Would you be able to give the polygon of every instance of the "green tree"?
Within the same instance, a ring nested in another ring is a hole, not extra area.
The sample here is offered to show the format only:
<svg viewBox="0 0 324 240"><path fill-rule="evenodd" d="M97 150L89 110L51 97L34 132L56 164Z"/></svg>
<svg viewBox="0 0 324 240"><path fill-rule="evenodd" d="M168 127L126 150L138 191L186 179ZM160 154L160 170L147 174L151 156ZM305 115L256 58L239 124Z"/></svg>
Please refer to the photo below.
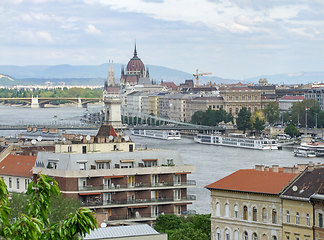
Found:
<svg viewBox="0 0 324 240"><path fill-rule="evenodd" d="M21 209L18 209L18 217L9 222L12 210L9 206L8 192L7 187L3 179L0 179L0 237L7 239L71 239L79 235L85 236L84 235L97 227L97 223L91 210L87 208L79 208L75 213L71 213L65 218L58 222L51 222L50 215L51 215L50 202L50 196L53 195L59 196L60 192L57 182L52 178L42 174L37 177L37 182L31 182L28 186L27 194L30 198L25 209L25 213L23 213Z"/></svg>
<svg viewBox="0 0 324 240"><path fill-rule="evenodd" d="M210 239L208 236L199 229L189 228L189 227L187 228L183 228L177 229L170 234L168 238L168 240L206 240Z"/></svg>
<svg viewBox="0 0 324 240"><path fill-rule="evenodd" d="M305 126L306 124L306 108L310 108L311 109L314 107L319 107L319 103L314 99L305 99L305 100L298 102L293 103L292 107L290 108L291 116L292 123L296 126L298 126L298 119L299 121L300 126ZM309 122L310 122L312 117L311 114L310 115L308 111L307 116L307 124L309 127Z"/></svg>
<svg viewBox="0 0 324 240"><path fill-rule="evenodd" d="M191 123L194 124L201 125L203 121L204 113L203 111L197 111L192 115L191 119Z"/></svg>
<svg viewBox="0 0 324 240"><path fill-rule="evenodd" d="M293 124L289 124L285 129L284 132L292 137L300 136L300 132L299 131Z"/></svg>
<svg viewBox="0 0 324 240"><path fill-rule="evenodd" d="M265 120L261 118L260 119L258 115L255 119L255 121L253 123L253 128L256 132L258 136L263 129L264 131L265 125Z"/></svg>
<svg viewBox="0 0 324 240"><path fill-rule="evenodd" d="M251 127L252 127L250 122L251 114L247 109L246 107L243 107L238 114L238 116L236 120L238 130L242 130L244 134L246 131L246 129L251 129Z"/></svg>
<svg viewBox="0 0 324 240"><path fill-rule="evenodd" d="M165 214L163 215L159 215L159 216L156 221L155 227L153 228L159 232L163 232L165 233L172 232L172 230L182 228L180 227L184 224L183 223L179 217L173 214Z"/></svg>
<svg viewBox="0 0 324 240"><path fill-rule="evenodd" d="M280 109L276 102L270 102L264 107L263 111L266 117L266 121L272 124L276 123L280 118Z"/></svg>

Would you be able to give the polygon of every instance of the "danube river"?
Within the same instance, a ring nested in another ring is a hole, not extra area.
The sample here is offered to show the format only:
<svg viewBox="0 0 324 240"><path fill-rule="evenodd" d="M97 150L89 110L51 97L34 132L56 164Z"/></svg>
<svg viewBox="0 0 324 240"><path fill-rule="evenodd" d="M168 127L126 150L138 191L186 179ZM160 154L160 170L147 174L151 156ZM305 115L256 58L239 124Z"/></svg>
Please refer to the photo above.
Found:
<svg viewBox="0 0 324 240"><path fill-rule="evenodd" d="M253 168L257 164L262 164L268 166L278 164L281 166L293 166L299 163L308 163L309 160L305 158L297 158L293 156L293 149L284 149L280 151L264 151L205 145L194 143L193 139L184 138L180 140L174 140L170 141L147 138L135 136L130 136L137 145L147 146L150 148L154 148L177 149L182 157L185 164L192 164L196 166L196 172L189 175L188 179L197 180L197 187L189 189L189 194L195 194L197 198L196 202L192 205L188 206L189 210L195 210L199 213L211 213L211 205L210 192L204 186L216 181L240 169L247 168ZM84 114L85 109L81 109L74 106L46 108L33 109L25 107L15 107L0 105L0 125L5 124L11 124L45 122L50 123L54 121L74 121L77 123L79 118L74 116L80 116ZM6 135L7 136L12 135L13 137L16 133L12 131L0 131L0 136ZM101 107L97 105L88 108L92 109ZM316 161L321 162L322 158L316 158ZM128 130L124 134L129 135Z"/></svg>

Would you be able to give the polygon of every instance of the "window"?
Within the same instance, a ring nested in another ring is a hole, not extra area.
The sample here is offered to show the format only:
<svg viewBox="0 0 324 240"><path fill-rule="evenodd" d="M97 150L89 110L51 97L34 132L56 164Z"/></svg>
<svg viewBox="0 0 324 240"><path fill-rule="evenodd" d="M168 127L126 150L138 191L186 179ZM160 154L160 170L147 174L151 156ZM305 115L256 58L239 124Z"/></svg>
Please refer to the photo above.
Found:
<svg viewBox="0 0 324 240"><path fill-rule="evenodd" d="M239 233L236 229L234 232L234 240L239 240Z"/></svg>
<svg viewBox="0 0 324 240"><path fill-rule="evenodd" d="M248 211L247 206L244 206L243 209L243 220L249 220L247 219L248 217Z"/></svg>
<svg viewBox="0 0 324 240"><path fill-rule="evenodd" d="M158 206L152 206L151 209L151 216L153 217L157 217L158 215Z"/></svg>
<svg viewBox="0 0 324 240"><path fill-rule="evenodd" d="M257 221L257 208L255 207L253 207L253 221Z"/></svg>
<svg viewBox="0 0 324 240"><path fill-rule="evenodd" d="M238 114L239 110L237 107L235 110L236 114Z"/></svg>
<svg viewBox="0 0 324 240"><path fill-rule="evenodd" d="M242 96L241 99L244 100L245 100L245 96Z"/></svg>
<svg viewBox="0 0 324 240"><path fill-rule="evenodd" d="M72 146L68 146L68 152L72 152Z"/></svg>
<svg viewBox="0 0 324 240"><path fill-rule="evenodd" d="M231 100L232 100L232 96L229 96L228 99Z"/></svg>
<svg viewBox="0 0 324 240"><path fill-rule="evenodd" d="M174 163L173 164L173 159L167 159L167 165L173 165Z"/></svg>
<svg viewBox="0 0 324 240"><path fill-rule="evenodd" d="M135 176L133 175L131 176L127 176L127 187L130 188L134 187L135 185Z"/></svg>
<svg viewBox="0 0 324 240"><path fill-rule="evenodd" d="M277 223L277 212L274 208L272 211L272 223L275 224Z"/></svg>
<svg viewBox="0 0 324 240"><path fill-rule="evenodd" d="M321 213L319 213L319 227L322 228L323 226L323 214Z"/></svg>
<svg viewBox="0 0 324 240"><path fill-rule="evenodd" d="M86 154L87 150L86 152L86 146L82 146L82 153L85 154Z"/></svg>
<svg viewBox="0 0 324 240"><path fill-rule="evenodd" d="M104 178L103 181L104 189L106 189L110 188L112 184L111 183L111 179L109 178Z"/></svg>
<svg viewBox="0 0 324 240"><path fill-rule="evenodd" d="M297 212L296 215L296 224L299 225L300 223L300 219L299 212Z"/></svg>
<svg viewBox="0 0 324 240"><path fill-rule="evenodd" d="M286 222L289 223L290 223L290 215L289 211L286 211Z"/></svg>
<svg viewBox="0 0 324 240"><path fill-rule="evenodd" d="M181 215L181 205L177 206L177 214L180 215Z"/></svg>
<svg viewBox="0 0 324 240"><path fill-rule="evenodd" d="M249 106L248 111L251 112L251 107L250 108Z"/></svg>
<svg viewBox="0 0 324 240"><path fill-rule="evenodd" d="M86 163L79 163L80 170L86 170Z"/></svg>
<svg viewBox="0 0 324 240"><path fill-rule="evenodd" d="M290 236L287 235L286 238L286 240L290 240Z"/></svg>
<svg viewBox="0 0 324 240"><path fill-rule="evenodd" d="M248 100L251 100L253 98L250 96L248 96Z"/></svg>
<svg viewBox="0 0 324 240"><path fill-rule="evenodd" d="M234 208L234 217L237 218L238 218L238 205L235 205Z"/></svg>
<svg viewBox="0 0 324 240"><path fill-rule="evenodd" d="M237 97L236 95L235 100L238 101L239 99L238 95Z"/></svg>
<svg viewBox="0 0 324 240"><path fill-rule="evenodd" d="M257 234L255 233L253 233L253 240L258 240Z"/></svg>
<svg viewBox="0 0 324 240"><path fill-rule="evenodd" d="M17 178L17 188L18 190L20 186L19 185L19 178Z"/></svg>
<svg viewBox="0 0 324 240"><path fill-rule="evenodd" d="M157 161L155 160L153 161L144 161L144 167L156 167L157 165Z"/></svg>
<svg viewBox="0 0 324 240"><path fill-rule="evenodd" d="M248 240L248 233L245 231L243 235L244 236L244 240Z"/></svg>
<svg viewBox="0 0 324 240"><path fill-rule="evenodd" d="M272 240L277 240L277 236L276 238L275 234L272 238Z"/></svg>
<svg viewBox="0 0 324 240"><path fill-rule="evenodd" d="M267 222L267 213L266 208L263 208L262 211L262 220L263 222Z"/></svg>
<svg viewBox="0 0 324 240"><path fill-rule="evenodd" d="M254 96L254 100L258 100L258 97L256 96Z"/></svg>
<svg viewBox="0 0 324 240"><path fill-rule="evenodd" d="M174 185L181 185L181 175L174 175Z"/></svg>
<svg viewBox="0 0 324 240"><path fill-rule="evenodd" d="M230 236L229 231L227 228L225 231L225 240L230 240Z"/></svg>
<svg viewBox="0 0 324 240"><path fill-rule="evenodd" d="M9 188L12 188L12 181L10 177L9 180Z"/></svg>
<svg viewBox="0 0 324 240"><path fill-rule="evenodd" d="M229 215L229 205L227 202L225 205L225 217L229 217L230 213Z"/></svg>
<svg viewBox="0 0 324 240"><path fill-rule="evenodd" d="M28 184L29 186L30 180L29 179L25 179L25 188L27 191L28 188Z"/></svg>
<svg viewBox="0 0 324 240"><path fill-rule="evenodd" d="M178 190L174 190L174 199L177 200L181 200L181 189L176 189Z"/></svg>
<svg viewBox="0 0 324 240"><path fill-rule="evenodd" d="M256 112L258 110L256 106L254 110Z"/></svg>
<svg viewBox="0 0 324 240"><path fill-rule="evenodd" d="M158 184L158 175L151 175L151 185L153 186L157 186Z"/></svg>
<svg viewBox="0 0 324 240"><path fill-rule="evenodd" d="M220 216L220 203L216 203L216 216Z"/></svg>
<svg viewBox="0 0 324 240"><path fill-rule="evenodd" d="M310 226L310 218L308 212L306 215L306 225L309 226Z"/></svg>
<svg viewBox="0 0 324 240"><path fill-rule="evenodd" d="M97 169L104 169L105 168L105 164L103 163L97 163Z"/></svg>
<svg viewBox="0 0 324 240"><path fill-rule="evenodd" d="M229 113L232 114L232 108L229 108Z"/></svg>
<svg viewBox="0 0 324 240"><path fill-rule="evenodd" d="M221 240L221 235L220 228L217 228L216 231L216 238L217 240Z"/></svg>

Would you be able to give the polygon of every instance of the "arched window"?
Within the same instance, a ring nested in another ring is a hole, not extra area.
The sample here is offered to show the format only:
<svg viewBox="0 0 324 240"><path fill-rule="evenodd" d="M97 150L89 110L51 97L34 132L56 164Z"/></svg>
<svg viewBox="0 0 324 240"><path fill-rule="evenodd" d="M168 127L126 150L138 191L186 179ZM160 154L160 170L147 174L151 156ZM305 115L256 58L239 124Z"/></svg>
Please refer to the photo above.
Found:
<svg viewBox="0 0 324 240"><path fill-rule="evenodd" d="M262 240L267 240L267 235L265 234L262 235Z"/></svg>
<svg viewBox="0 0 324 240"><path fill-rule="evenodd" d="M266 208L263 208L262 211L262 220L263 222L267 222L267 212Z"/></svg>
<svg viewBox="0 0 324 240"><path fill-rule="evenodd" d="M300 219L299 212L296 212L296 224L299 225L300 223Z"/></svg>
<svg viewBox="0 0 324 240"><path fill-rule="evenodd" d="M308 212L306 215L306 225L309 226L310 226L310 218Z"/></svg>
<svg viewBox="0 0 324 240"><path fill-rule="evenodd" d="M275 234L272 238L272 240L277 240L277 236L276 238Z"/></svg>
<svg viewBox="0 0 324 240"><path fill-rule="evenodd" d="M248 220L248 210L247 206L244 206L243 209L243 220Z"/></svg>
<svg viewBox="0 0 324 240"><path fill-rule="evenodd" d="M272 212L272 223L275 224L277 223L277 213L276 209L273 209Z"/></svg>
<svg viewBox="0 0 324 240"><path fill-rule="evenodd" d="M216 216L220 216L220 203L216 203Z"/></svg>
<svg viewBox="0 0 324 240"><path fill-rule="evenodd" d="M290 215L289 211L286 211L286 219L287 223L290 223Z"/></svg>
<svg viewBox="0 0 324 240"><path fill-rule="evenodd" d="M253 233L253 240L258 240L257 234L255 233Z"/></svg>
<svg viewBox="0 0 324 240"><path fill-rule="evenodd" d="M253 221L257 221L257 208L255 207L253 207Z"/></svg>
<svg viewBox="0 0 324 240"><path fill-rule="evenodd" d="M229 212L229 205L227 202L225 205L225 217L229 217L230 213Z"/></svg>
<svg viewBox="0 0 324 240"><path fill-rule="evenodd" d="M230 234L228 229L226 229L225 232L225 240L230 240Z"/></svg>
<svg viewBox="0 0 324 240"><path fill-rule="evenodd" d="M236 229L234 232L234 240L239 240L239 233Z"/></svg>
<svg viewBox="0 0 324 240"><path fill-rule="evenodd" d="M220 228L217 228L216 231L216 240L221 240L221 233Z"/></svg>
<svg viewBox="0 0 324 240"><path fill-rule="evenodd" d="M248 233L245 231L243 235L244 239L244 240L248 240Z"/></svg>
<svg viewBox="0 0 324 240"><path fill-rule="evenodd" d="M238 205L235 205L234 208L234 217L237 218L238 218Z"/></svg>

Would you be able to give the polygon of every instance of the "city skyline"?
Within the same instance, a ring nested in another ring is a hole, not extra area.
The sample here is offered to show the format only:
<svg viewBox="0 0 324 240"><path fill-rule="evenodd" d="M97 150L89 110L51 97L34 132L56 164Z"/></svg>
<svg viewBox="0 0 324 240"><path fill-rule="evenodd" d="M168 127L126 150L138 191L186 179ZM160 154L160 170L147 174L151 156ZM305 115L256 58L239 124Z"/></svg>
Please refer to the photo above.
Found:
<svg viewBox="0 0 324 240"><path fill-rule="evenodd" d="M146 65L157 65L192 73L197 69L202 72L212 72L212 75L224 78L241 79L263 75L304 72L321 72L324 61L324 47L322 43L324 31L324 3L316 0L310 1L299 0L295 1L272 1L261 2L254 0L222 0L208 1L180 0L176 1L166 0L126 0L120 1L112 0L108 2L100 0L62 1L57 2L44 0L6 1L0 3L1 22L0 35L0 65L57 65L61 64L80 65L99 65L112 60L116 63L127 63L131 57L136 42L138 55Z"/></svg>

